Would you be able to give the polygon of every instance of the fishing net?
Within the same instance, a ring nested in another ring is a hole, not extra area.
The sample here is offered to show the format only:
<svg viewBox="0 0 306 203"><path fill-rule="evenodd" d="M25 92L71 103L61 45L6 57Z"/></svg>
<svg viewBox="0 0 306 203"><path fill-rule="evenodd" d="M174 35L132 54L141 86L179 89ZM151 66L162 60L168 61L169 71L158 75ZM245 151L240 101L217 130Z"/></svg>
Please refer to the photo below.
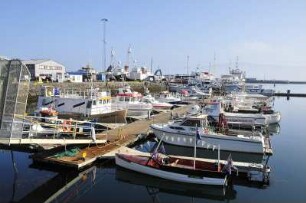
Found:
<svg viewBox="0 0 306 203"><path fill-rule="evenodd" d="M77 155L80 151L80 149L76 147L77 148L71 148L73 149L66 150L63 152L58 153L53 156L55 158L69 157L73 157Z"/></svg>

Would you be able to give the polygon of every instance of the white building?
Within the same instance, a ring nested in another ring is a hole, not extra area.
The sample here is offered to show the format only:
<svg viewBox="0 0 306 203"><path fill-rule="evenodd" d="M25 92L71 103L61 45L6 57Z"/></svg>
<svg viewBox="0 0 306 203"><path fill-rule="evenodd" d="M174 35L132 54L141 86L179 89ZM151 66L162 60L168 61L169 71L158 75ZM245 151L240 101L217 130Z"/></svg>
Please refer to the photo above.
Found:
<svg viewBox="0 0 306 203"><path fill-rule="evenodd" d="M83 74L79 72L68 72L65 77L65 80L71 82L83 82Z"/></svg>
<svg viewBox="0 0 306 203"><path fill-rule="evenodd" d="M46 79L51 79L52 81L56 81L61 82L64 80L65 68L66 70L65 66L55 61L48 59L39 59L35 60L24 60L23 62L27 67L29 70L31 74L32 80L39 79L37 78Z"/></svg>

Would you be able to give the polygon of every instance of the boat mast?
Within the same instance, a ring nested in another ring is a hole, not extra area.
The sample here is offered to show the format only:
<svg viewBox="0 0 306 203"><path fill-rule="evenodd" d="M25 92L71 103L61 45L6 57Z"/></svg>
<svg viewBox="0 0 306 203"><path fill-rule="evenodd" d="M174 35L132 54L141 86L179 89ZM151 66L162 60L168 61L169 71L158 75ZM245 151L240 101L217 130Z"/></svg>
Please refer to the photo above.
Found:
<svg viewBox="0 0 306 203"><path fill-rule="evenodd" d="M129 45L127 53L127 59L126 66L130 67L129 66L130 60L131 51L132 53L131 45Z"/></svg>
<svg viewBox="0 0 306 203"><path fill-rule="evenodd" d="M110 61L111 67L112 65L114 69L115 65L115 52L112 46L111 51L111 63Z"/></svg>

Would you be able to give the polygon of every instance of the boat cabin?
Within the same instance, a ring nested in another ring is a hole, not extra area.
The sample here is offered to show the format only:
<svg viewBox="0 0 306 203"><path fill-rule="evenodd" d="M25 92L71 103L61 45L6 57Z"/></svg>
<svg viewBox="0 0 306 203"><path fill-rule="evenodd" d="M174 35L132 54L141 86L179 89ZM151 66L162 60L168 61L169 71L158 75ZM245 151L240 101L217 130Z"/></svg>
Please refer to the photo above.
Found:
<svg viewBox="0 0 306 203"><path fill-rule="evenodd" d="M116 95L117 101L122 102L139 102L143 96L141 93L134 91L131 90L130 86L126 86L122 88L120 88L118 89L118 93Z"/></svg>
<svg viewBox="0 0 306 203"><path fill-rule="evenodd" d="M194 130L196 130L196 127L203 128L203 127L207 127L209 125L207 117L207 115L205 115L201 114L203 115L193 116L189 116L185 118L185 119L178 123L177 124L176 126L170 126L171 129L182 130L184 126L185 127L189 127L193 129ZM177 129L180 128L182 129Z"/></svg>
<svg viewBox="0 0 306 203"><path fill-rule="evenodd" d="M80 91L71 89L67 90L60 90L59 88L51 87L44 86L41 91L41 96L39 96L38 101L37 107L39 111L43 108L47 108L51 107L60 113L70 113L81 114L85 116L95 115L99 114L108 113L111 109L111 99L110 92L105 91L101 91L97 88L95 89L91 88L84 91Z"/></svg>

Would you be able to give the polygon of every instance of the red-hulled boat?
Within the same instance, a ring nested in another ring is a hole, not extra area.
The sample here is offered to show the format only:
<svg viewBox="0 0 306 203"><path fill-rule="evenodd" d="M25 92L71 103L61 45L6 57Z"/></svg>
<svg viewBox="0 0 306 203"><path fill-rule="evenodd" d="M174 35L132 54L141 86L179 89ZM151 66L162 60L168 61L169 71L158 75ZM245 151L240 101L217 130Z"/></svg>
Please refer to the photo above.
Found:
<svg viewBox="0 0 306 203"><path fill-rule="evenodd" d="M118 153L115 157L116 163L117 165L130 170L157 177L174 181L187 183L194 184L204 185L227 186L227 174L220 170L222 166L215 163L211 163L199 160L193 160L187 157L185 158L180 157L180 158L168 156L160 153L153 153L152 156L146 155L133 155Z"/></svg>

